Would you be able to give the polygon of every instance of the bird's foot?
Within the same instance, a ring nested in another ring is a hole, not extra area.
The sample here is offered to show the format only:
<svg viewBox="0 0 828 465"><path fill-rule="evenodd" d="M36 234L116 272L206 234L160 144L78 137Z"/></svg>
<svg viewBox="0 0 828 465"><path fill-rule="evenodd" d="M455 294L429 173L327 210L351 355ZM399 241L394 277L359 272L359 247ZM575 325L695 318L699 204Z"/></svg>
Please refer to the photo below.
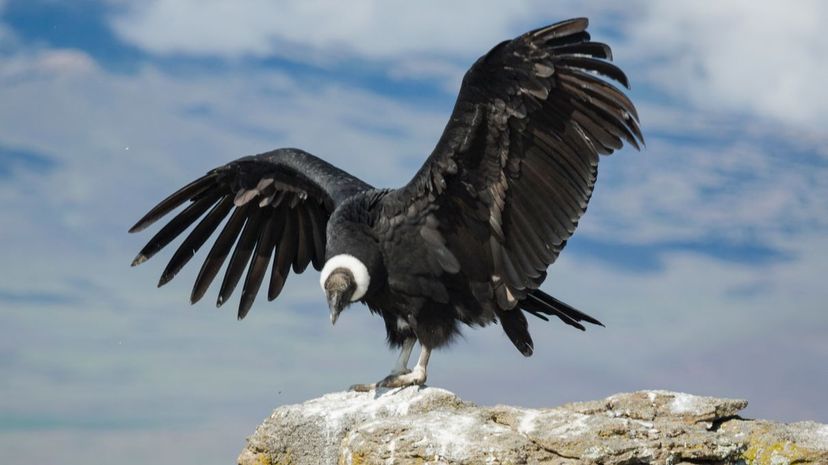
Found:
<svg viewBox="0 0 828 465"><path fill-rule="evenodd" d="M349 387L348 391L361 392L369 392L377 388L377 383L370 383L368 384L355 384Z"/></svg>
<svg viewBox="0 0 828 465"><path fill-rule="evenodd" d="M362 392L367 392L372 391L378 387L392 387L392 386L384 384L385 382L398 377L412 373L408 368L404 368L401 370L392 370L390 374L377 383L359 384L355 384L348 388L349 391ZM408 384L404 385L408 387Z"/></svg>
<svg viewBox="0 0 828 465"><path fill-rule="evenodd" d="M376 389L380 387L385 388L391 388L404 387L424 384L426 380L426 374L424 370L411 370L406 368L402 370L396 370L383 379L376 383L362 384L356 384L349 387L349 391L362 392L368 392Z"/></svg>
<svg viewBox="0 0 828 465"><path fill-rule="evenodd" d="M425 370L416 368L412 371L408 370L402 373L393 373L377 383L376 384L377 387L393 388L417 385L423 385L426 381L427 376Z"/></svg>

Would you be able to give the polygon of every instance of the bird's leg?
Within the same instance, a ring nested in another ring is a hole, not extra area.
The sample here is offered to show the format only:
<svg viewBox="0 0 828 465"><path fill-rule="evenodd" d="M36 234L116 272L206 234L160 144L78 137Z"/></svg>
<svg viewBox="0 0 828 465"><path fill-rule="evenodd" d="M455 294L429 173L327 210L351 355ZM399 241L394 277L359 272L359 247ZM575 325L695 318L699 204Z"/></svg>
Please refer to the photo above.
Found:
<svg viewBox="0 0 828 465"><path fill-rule="evenodd" d="M397 375L406 374L412 372L408 368L408 364L412 350L416 341L415 337L409 337L404 340L402 348L398 358L390 374L392 375Z"/></svg>
<svg viewBox="0 0 828 465"><path fill-rule="evenodd" d="M427 366L430 356L431 349L427 347L423 346L417 364L411 372L397 375L392 374L377 383L377 387L382 387L393 388L424 384L427 378Z"/></svg>
<svg viewBox="0 0 828 465"><path fill-rule="evenodd" d="M404 340L402 348L398 358L390 374L386 379L407 374L412 372L407 368L412 350L416 341L416 337L409 337ZM352 385L349 390L360 392L367 392L377 387L378 383L372 383L368 384L362 384Z"/></svg>

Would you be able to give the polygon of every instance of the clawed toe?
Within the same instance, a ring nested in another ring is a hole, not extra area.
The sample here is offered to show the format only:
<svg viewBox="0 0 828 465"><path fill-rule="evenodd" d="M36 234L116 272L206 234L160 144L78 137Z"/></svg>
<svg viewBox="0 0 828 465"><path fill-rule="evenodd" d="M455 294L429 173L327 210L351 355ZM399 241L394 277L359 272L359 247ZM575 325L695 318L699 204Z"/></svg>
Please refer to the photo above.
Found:
<svg viewBox="0 0 828 465"><path fill-rule="evenodd" d="M357 384L350 387L348 391L363 392L373 391L379 388L399 388L411 386L421 386L425 384L427 377L426 369L431 350L430 348L424 346L416 366L411 370L406 367L411 347L415 340L411 338L406 343L400 358L394 368L389 375L376 383L370 384Z"/></svg>
<svg viewBox="0 0 828 465"><path fill-rule="evenodd" d="M410 370L408 373L400 374L392 374L375 384L377 387L394 388L416 385L421 385L425 383L426 379L425 373L417 371L412 372Z"/></svg>
<svg viewBox="0 0 828 465"><path fill-rule="evenodd" d="M395 382L399 377L401 375L396 375L392 374L377 382L376 385L378 387L383 387L387 388L396 387Z"/></svg>
<svg viewBox="0 0 828 465"><path fill-rule="evenodd" d="M348 391L361 392L369 392L377 388L377 383L371 383L369 384L355 384L349 387Z"/></svg>

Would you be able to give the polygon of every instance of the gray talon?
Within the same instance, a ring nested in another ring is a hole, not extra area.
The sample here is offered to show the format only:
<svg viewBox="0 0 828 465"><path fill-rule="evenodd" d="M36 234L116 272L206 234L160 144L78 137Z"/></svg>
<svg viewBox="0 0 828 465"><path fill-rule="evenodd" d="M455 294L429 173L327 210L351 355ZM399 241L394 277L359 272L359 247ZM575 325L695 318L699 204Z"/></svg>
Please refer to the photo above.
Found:
<svg viewBox="0 0 828 465"><path fill-rule="evenodd" d="M370 384L355 384L349 387L348 391L359 392L369 392L373 390L377 387L377 383L372 383Z"/></svg>

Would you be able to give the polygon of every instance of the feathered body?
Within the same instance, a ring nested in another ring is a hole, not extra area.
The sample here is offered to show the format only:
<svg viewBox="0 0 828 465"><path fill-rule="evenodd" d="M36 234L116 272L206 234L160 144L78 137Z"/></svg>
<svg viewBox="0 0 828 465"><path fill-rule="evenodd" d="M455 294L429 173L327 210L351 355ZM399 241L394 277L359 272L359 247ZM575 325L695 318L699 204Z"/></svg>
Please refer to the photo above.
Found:
<svg viewBox="0 0 828 465"><path fill-rule="evenodd" d="M398 189L377 189L314 156L297 149L281 149L240 159L214 170L165 199L130 230L140 230L189 200L189 205L156 234L133 262L142 263L201 218L172 258L159 284L169 281L228 216L205 261L193 287L192 302L199 300L230 255L218 299L219 306L227 300L247 267L238 316L246 316L270 266L269 299L277 298L291 269L301 273L310 263L321 272L333 322L348 303L359 300L384 319L390 345L403 347L401 374L415 339L427 350L445 345L458 333L460 325L485 326L498 321L519 351L528 356L534 351L525 313L544 319L550 314L582 330L582 322L601 323L539 290L548 266L555 261L583 215L595 184L599 156L621 148L624 140L636 147L643 141L632 101L601 76L629 85L623 73L610 62L609 46L589 40L586 19L574 19L535 30L500 44L478 60L466 73L453 113L434 151L408 184Z"/></svg>

